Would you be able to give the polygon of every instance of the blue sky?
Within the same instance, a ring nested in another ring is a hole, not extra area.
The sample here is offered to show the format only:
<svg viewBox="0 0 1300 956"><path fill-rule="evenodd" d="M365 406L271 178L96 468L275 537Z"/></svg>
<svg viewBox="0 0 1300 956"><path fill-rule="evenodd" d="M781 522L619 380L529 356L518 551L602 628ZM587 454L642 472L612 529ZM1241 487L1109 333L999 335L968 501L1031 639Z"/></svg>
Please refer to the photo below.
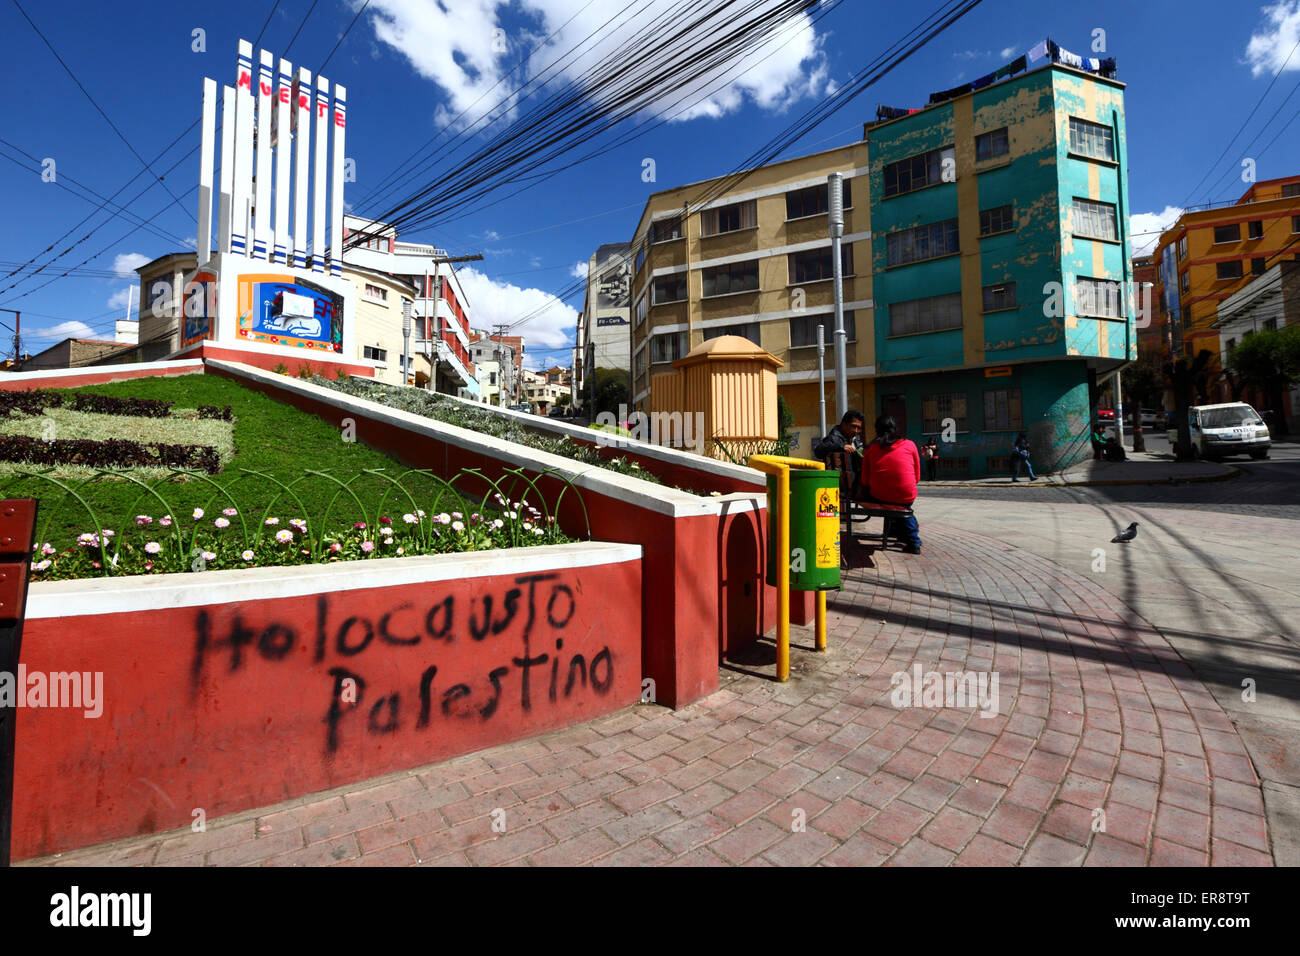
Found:
<svg viewBox="0 0 1300 956"><path fill-rule="evenodd" d="M1300 172L1299 49L1236 142L1216 167L1213 163L1300 39L1300 0L1050 3L1033 0L987 1L799 143L789 156L856 140L878 104L921 107L931 93L990 72L1047 35L1074 52L1090 54L1099 29L1125 83L1134 232L1155 229L1185 204L1233 199L1243 191L1240 160L1251 156L1261 179ZM725 173L935 7L848 0L732 86L680 119L487 210L404 238L437 243L455 254L481 252L485 261L460 270L476 327L513 319L542 305L603 242L627 240L649 192ZM25 349L34 353L68 335L103 335L123 315L133 266L170 251L195 235L198 129L185 136L159 162L178 204L158 185L126 204L146 184L143 175L118 198L165 236L102 212L61 240L94 206L40 175L47 158L63 184L75 180L107 197L142 170L141 162L74 83L12 2L0 4L4 96L0 128L0 160L0 275L54 244L56 253L104 223L61 260L59 271L97 253L80 273L38 288L50 273L0 294L0 306L23 311ZM579 31L635 4L622 0L373 0L332 57L325 75L348 86L348 151L358 175L344 193L358 215L382 211L363 202L377 183L463 109L481 109L495 94L478 99L529 47L574 16L553 46L541 48L522 68L536 70L570 47ZM237 38L253 39L271 14L261 45L315 71L352 20L362 0L316 0L289 0L233 0L216 6L145 0L115 6L111 18L86 2L18 0L134 150L150 161L198 117L203 76L232 83ZM553 305L522 329L538 362L563 361L580 298ZM655 159L656 182L642 181L642 161ZM207 52L194 52L193 30L202 28ZM635 0L651 13L669 0Z"/></svg>

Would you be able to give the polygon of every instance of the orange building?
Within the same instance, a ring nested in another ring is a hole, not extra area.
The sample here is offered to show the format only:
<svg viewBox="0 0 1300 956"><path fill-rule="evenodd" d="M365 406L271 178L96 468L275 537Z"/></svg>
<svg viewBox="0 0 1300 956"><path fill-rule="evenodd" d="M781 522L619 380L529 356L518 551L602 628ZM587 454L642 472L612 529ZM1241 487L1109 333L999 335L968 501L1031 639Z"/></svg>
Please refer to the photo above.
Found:
<svg viewBox="0 0 1300 956"><path fill-rule="evenodd" d="M1155 306L1160 322L1168 325L1171 350L1191 357L1205 348L1214 354L1217 368L1221 351L1217 327L1219 303L1282 259L1300 258L1300 175L1256 182L1235 203L1186 211L1171 228L1162 233L1153 255L1156 272ZM1227 394L1227 385L1219 382L1216 395L1222 400Z"/></svg>

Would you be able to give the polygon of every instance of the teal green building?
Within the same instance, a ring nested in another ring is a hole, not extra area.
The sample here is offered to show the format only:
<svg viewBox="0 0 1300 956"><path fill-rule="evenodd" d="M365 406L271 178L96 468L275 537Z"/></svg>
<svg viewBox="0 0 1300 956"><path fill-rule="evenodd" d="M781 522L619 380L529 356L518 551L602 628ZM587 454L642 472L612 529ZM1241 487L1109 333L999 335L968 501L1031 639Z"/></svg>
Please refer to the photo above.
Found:
<svg viewBox="0 0 1300 956"><path fill-rule="evenodd" d="M1137 358L1132 286L1123 83L1059 64L1048 65L893 120L867 125L871 238L875 412L893 414L909 437L921 445L934 435L941 444L941 476L1006 474L1011 444L1019 430L1029 434L1036 470L1061 469L1091 454L1088 437L1099 388L1124 364Z"/></svg>

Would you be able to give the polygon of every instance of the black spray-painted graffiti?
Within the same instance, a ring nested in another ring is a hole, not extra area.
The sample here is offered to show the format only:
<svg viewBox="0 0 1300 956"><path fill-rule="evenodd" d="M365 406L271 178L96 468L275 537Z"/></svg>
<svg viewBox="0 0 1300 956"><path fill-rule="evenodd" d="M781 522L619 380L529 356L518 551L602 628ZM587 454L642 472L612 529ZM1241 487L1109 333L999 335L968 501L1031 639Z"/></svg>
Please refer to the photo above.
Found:
<svg viewBox="0 0 1300 956"><path fill-rule="evenodd" d="M565 659L563 635L575 616L577 601L572 588L554 572L516 577L504 593L477 595L463 614L452 594L421 607L407 601L387 609L376 619L355 614L336 623L330 620L330 599L325 594L317 597L316 620L310 633L290 623L275 620L258 628L247 625L238 612L232 615L224 635L216 634L207 608L198 610L195 619L195 649L191 674L192 693L197 694L206 671L224 661L226 674L235 674L254 658L275 664L307 650L314 666L334 657L344 659L328 669L331 683L325 717L327 754L338 750L341 725L365 711L365 729L372 735L392 734L406 728L425 729L440 719L477 719L485 722L498 713L509 682L517 679L519 709L527 715L541 699L550 704L587 690L604 697L614 684L614 658L608 645L590 656L570 651ZM414 714L399 689L375 698L368 690L368 682L351 661L373 647L436 648L441 654L454 655L457 643L481 643L509 632L515 635L518 650L489 671L476 686L461 681L440 687L436 658L424 665L414 691Z"/></svg>

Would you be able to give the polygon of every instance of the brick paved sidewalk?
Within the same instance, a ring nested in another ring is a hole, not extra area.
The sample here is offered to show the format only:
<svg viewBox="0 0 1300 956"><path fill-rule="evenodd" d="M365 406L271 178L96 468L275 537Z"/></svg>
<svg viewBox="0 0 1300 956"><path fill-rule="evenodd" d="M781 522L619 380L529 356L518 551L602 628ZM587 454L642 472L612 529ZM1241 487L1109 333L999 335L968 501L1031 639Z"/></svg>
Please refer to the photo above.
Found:
<svg viewBox="0 0 1300 956"><path fill-rule="evenodd" d="M480 865L491 864L872 865L1272 865L1260 784L1241 740L1217 703L1160 635L1087 579L991 538L930 523L924 555L877 554L877 569L854 572L830 605L830 654L813 653L809 634L796 631L791 683L782 685L728 668L720 692L678 712L643 705L567 730L273 807L210 821L206 832L173 831L33 861L34 865ZM896 708L891 702L891 676L916 664L924 671L997 672L1000 713L983 718L975 708Z"/></svg>

